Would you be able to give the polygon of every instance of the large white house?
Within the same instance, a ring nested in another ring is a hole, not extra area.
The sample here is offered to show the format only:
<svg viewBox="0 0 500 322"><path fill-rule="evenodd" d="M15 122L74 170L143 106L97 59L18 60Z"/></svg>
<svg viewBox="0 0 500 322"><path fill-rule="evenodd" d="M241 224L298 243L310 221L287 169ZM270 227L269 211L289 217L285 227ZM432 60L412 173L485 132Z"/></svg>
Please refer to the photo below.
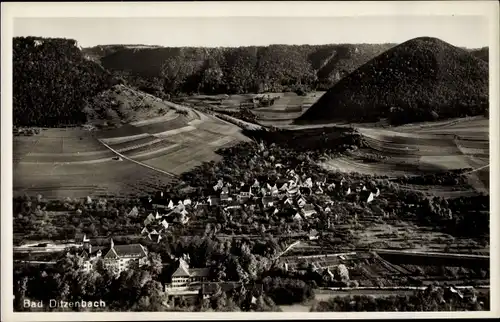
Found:
<svg viewBox="0 0 500 322"><path fill-rule="evenodd" d="M171 283L166 285L166 290L170 289L175 290L179 290L186 289L189 287L196 286L200 284L205 281L209 274L209 268L190 268L188 263L184 259L180 258L179 261L179 265L171 277Z"/></svg>
<svg viewBox="0 0 500 322"><path fill-rule="evenodd" d="M137 262L139 267L147 263L147 249L140 244L119 245L115 245L112 239L111 240L110 246L105 248L100 248L93 251L91 246L89 240L84 241L84 249L80 256L83 259L82 270L89 273L94 268L98 260L102 260L105 267L109 269L112 269L118 274L130 267L131 262Z"/></svg>

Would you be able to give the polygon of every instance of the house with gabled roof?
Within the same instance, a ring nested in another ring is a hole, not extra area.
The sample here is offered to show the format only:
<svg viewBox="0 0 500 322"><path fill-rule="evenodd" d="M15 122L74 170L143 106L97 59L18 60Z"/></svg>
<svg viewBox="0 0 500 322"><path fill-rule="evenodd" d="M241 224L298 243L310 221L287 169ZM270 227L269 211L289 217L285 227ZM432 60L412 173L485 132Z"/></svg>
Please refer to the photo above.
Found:
<svg viewBox="0 0 500 322"><path fill-rule="evenodd" d="M360 194L360 199L368 203L372 202L373 201L375 196L373 192L369 191L362 191Z"/></svg>
<svg viewBox="0 0 500 322"><path fill-rule="evenodd" d="M302 207L301 212L304 217L305 218L309 217L317 213L313 205L311 204L307 204Z"/></svg>
<svg viewBox="0 0 500 322"><path fill-rule="evenodd" d="M232 209L239 209L241 208L241 204L240 202L236 200L233 200L228 203L228 205L224 208L225 210Z"/></svg>
<svg viewBox="0 0 500 322"><path fill-rule="evenodd" d="M297 212L293 217L293 220L296 221L302 221L303 219L301 215L299 215L301 214Z"/></svg>
<svg viewBox="0 0 500 322"><path fill-rule="evenodd" d="M162 238L160 232L156 232L156 229L154 232L150 232L150 235L149 233L148 237L151 241L159 243L159 242L161 239Z"/></svg>
<svg viewBox="0 0 500 322"><path fill-rule="evenodd" d="M131 262L134 261L140 266L141 266L147 263L147 249L140 244L119 245L115 245L112 238L110 242L110 247L99 248L97 251L93 252L91 248L82 253L83 263L83 269L88 271L92 268L97 260L102 259L104 266L109 269L113 269L118 274L128 269Z"/></svg>
<svg viewBox="0 0 500 322"><path fill-rule="evenodd" d="M138 209L135 205L130 212L128 214L129 217L137 217L139 213Z"/></svg>
<svg viewBox="0 0 500 322"><path fill-rule="evenodd" d="M185 225L186 224L189 222L190 218L187 216L182 216L180 219L181 224Z"/></svg>
<svg viewBox="0 0 500 322"><path fill-rule="evenodd" d="M220 201L225 202L231 201L232 199L232 197L230 195L229 189L226 185L226 187L223 187L220 194Z"/></svg>
<svg viewBox="0 0 500 322"><path fill-rule="evenodd" d="M313 183L311 178L309 176L303 183L302 181L302 186L305 187L311 188L313 187Z"/></svg>
<svg viewBox="0 0 500 322"><path fill-rule="evenodd" d="M312 229L309 233L309 240L315 240L319 239L319 234L317 230L316 229Z"/></svg>
<svg viewBox="0 0 500 322"><path fill-rule="evenodd" d="M271 196L277 196L279 194L279 190L276 184L272 185L274 186L271 186L270 190L269 188Z"/></svg>
<svg viewBox="0 0 500 322"><path fill-rule="evenodd" d="M293 189L288 189L287 193L287 197L292 198L299 194L299 189L297 188L291 188Z"/></svg>
<svg viewBox="0 0 500 322"><path fill-rule="evenodd" d="M151 214L150 213L144 221L144 226L146 226L150 224L155 221L156 217Z"/></svg>
<svg viewBox="0 0 500 322"><path fill-rule="evenodd" d="M297 202L296 200L298 206L301 207L305 206L307 203L307 202L301 195L297 200Z"/></svg>
<svg viewBox="0 0 500 322"><path fill-rule="evenodd" d="M286 205L293 206L294 202L293 204L293 199L291 198L286 198L284 201L284 205Z"/></svg>
<svg viewBox="0 0 500 322"><path fill-rule="evenodd" d="M158 238L157 237L159 234L156 229L154 229L149 233L148 237L150 240L154 240Z"/></svg>
<svg viewBox="0 0 500 322"><path fill-rule="evenodd" d="M170 200L167 206L168 209L173 209L174 207L174 205L173 200Z"/></svg>
<svg viewBox="0 0 500 322"><path fill-rule="evenodd" d="M308 196L312 194L311 188L309 187L303 186L299 188L299 192L301 195Z"/></svg>
<svg viewBox="0 0 500 322"><path fill-rule="evenodd" d="M161 224L165 229L168 229L169 225L169 224L164 218L163 221L162 220Z"/></svg>
<svg viewBox="0 0 500 322"><path fill-rule="evenodd" d="M141 231L141 235L149 235L149 231L148 231L147 227L144 227Z"/></svg>
<svg viewBox="0 0 500 322"><path fill-rule="evenodd" d="M252 190L250 186L250 185L243 184L245 185L241 186L240 191L237 197L237 199L241 201L245 201L252 196Z"/></svg>
<svg viewBox="0 0 500 322"><path fill-rule="evenodd" d="M252 186L254 185L250 186L250 193L252 196L256 196L260 195L260 191L261 191L260 187L256 186Z"/></svg>
<svg viewBox="0 0 500 322"><path fill-rule="evenodd" d="M274 200L273 198L269 196L266 196L262 198L262 203L265 208L268 208L274 206Z"/></svg>
<svg viewBox="0 0 500 322"><path fill-rule="evenodd" d="M320 195L324 194L324 192L321 186L317 186L314 192L316 195Z"/></svg>
<svg viewBox="0 0 500 322"><path fill-rule="evenodd" d="M209 196L207 199L208 204L211 206L216 206L220 204L220 198L213 196Z"/></svg>
<svg viewBox="0 0 500 322"><path fill-rule="evenodd" d="M192 286L198 285L206 281L209 275L209 268L190 268L188 263L182 258L178 260L178 268L174 272L171 277L171 283L165 285L165 292L169 292L171 290L185 289Z"/></svg>
<svg viewBox="0 0 500 322"><path fill-rule="evenodd" d="M284 183L280 186L279 191L286 192L288 189L288 183L286 182Z"/></svg>
<svg viewBox="0 0 500 322"><path fill-rule="evenodd" d="M260 188L260 182L256 179L255 179L253 184L252 187L255 187Z"/></svg>

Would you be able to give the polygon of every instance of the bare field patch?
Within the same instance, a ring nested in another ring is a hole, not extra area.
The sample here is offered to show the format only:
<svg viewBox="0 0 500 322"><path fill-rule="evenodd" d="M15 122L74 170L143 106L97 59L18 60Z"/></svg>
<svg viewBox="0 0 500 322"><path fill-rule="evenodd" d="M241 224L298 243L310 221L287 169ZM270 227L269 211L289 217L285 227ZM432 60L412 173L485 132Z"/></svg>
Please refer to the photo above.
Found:
<svg viewBox="0 0 500 322"><path fill-rule="evenodd" d="M127 195L152 191L171 181L171 178L155 171L128 161L115 161L101 164L37 164L18 164L14 172L13 190L15 195L21 195L26 192L31 195L41 193L44 197L62 199L68 197L79 197L105 195Z"/></svg>

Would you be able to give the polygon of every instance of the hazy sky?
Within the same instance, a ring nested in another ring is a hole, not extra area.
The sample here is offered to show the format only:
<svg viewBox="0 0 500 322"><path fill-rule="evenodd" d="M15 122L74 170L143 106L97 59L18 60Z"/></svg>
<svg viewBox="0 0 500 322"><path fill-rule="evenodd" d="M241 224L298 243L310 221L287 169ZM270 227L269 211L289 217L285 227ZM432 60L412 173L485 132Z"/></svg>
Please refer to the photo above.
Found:
<svg viewBox="0 0 500 322"><path fill-rule="evenodd" d="M137 44L158 45L174 47L181 46L236 46L284 44L373 43L400 43L415 37L426 36L437 37L456 46L475 48L488 45L488 21L484 16L428 16L387 16L355 17L231 17L175 18L169 17L149 18L15 18L14 23L14 36L31 36L60 37L76 39L82 47L106 44Z"/></svg>

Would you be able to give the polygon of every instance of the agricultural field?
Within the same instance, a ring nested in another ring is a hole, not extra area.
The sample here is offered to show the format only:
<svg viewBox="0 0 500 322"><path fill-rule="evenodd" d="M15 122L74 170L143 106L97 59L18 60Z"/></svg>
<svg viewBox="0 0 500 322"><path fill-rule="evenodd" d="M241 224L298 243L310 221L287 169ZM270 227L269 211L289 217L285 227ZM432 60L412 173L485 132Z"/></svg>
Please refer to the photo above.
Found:
<svg viewBox="0 0 500 322"><path fill-rule="evenodd" d="M14 168L14 176L13 185L14 195L21 195L25 193L32 195L40 194L48 199L80 198L86 196L104 196L109 195L113 196L120 195L126 196L151 192L171 181L171 177L163 175L155 171L126 160L120 161L111 160L108 162L85 164L59 163L19 163Z"/></svg>
<svg viewBox="0 0 500 322"><path fill-rule="evenodd" d="M239 128L227 122L189 110L188 114L172 113L145 120L139 120L114 129L104 130L88 130L79 128L55 129L46 129L36 136L14 136L14 195L39 193L48 198L79 197L101 195L131 195L148 192L166 185L174 177L197 166L206 161L218 160L220 156L214 151L246 139Z"/></svg>
<svg viewBox="0 0 500 322"><path fill-rule="evenodd" d="M399 176L405 175L409 176L451 170L469 168L477 170L468 175L470 179L470 185L474 187L475 191L462 187L441 187L437 186L403 187L404 188L431 192L435 195L450 196L471 195L474 191L487 192L489 188L489 147L488 120L483 117L475 117L439 122L407 125L391 128L359 127L358 129L364 137L367 147L354 152L349 156L337 157L327 159L321 163L327 169L372 175ZM364 157L365 154L374 154L380 156L380 161Z"/></svg>
<svg viewBox="0 0 500 322"><path fill-rule="evenodd" d="M325 92L318 91L309 93L305 96L299 96L295 93L291 92L283 93L263 93L258 95L261 96L269 95L271 97L279 97L271 107L259 107L251 110L256 116L259 123L265 126L284 126L289 125L292 121L303 113L322 96ZM182 98L183 102L196 106L201 106L210 107L222 110L231 111L238 111L241 106L257 95L254 94L240 94L236 95L216 95L212 96L206 95L199 95Z"/></svg>

